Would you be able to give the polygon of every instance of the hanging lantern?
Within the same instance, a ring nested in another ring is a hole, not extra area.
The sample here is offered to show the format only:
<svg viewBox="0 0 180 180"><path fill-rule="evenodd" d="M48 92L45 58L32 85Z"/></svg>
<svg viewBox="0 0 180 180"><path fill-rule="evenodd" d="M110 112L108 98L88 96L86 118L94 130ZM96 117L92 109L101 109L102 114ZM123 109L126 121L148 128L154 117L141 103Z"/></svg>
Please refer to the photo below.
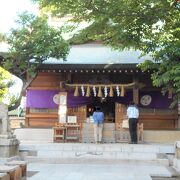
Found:
<svg viewBox="0 0 180 180"><path fill-rule="evenodd" d="M124 97L125 93L125 90L123 85L121 88L121 92L120 96Z"/></svg>
<svg viewBox="0 0 180 180"><path fill-rule="evenodd" d="M78 87L77 85L74 92L74 96L79 96Z"/></svg>
<svg viewBox="0 0 180 180"><path fill-rule="evenodd" d="M91 87L87 86L86 97L89 97L90 95L90 88Z"/></svg>
<svg viewBox="0 0 180 180"><path fill-rule="evenodd" d="M102 97L102 92L101 87L100 85L98 92L98 97Z"/></svg>
<svg viewBox="0 0 180 180"><path fill-rule="evenodd" d="M110 88L109 97L113 97L113 87L111 86Z"/></svg>

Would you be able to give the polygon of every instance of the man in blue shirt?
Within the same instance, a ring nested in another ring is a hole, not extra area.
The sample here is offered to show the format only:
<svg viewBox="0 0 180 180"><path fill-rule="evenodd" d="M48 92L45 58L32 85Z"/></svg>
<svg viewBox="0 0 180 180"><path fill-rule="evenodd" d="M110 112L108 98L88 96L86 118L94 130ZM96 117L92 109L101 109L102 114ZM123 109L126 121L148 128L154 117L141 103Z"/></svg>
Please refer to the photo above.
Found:
<svg viewBox="0 0 180 180"><path fill-rule="evenodd" d="M138 140L137 142L137 126L139 115L139 111L137 107L134 102L131 102L128 108L127 109L127 114L129 121L129 128L131 140L132 145L133 144L137 144Z"/></svg>
<svg viewBox="0 0 180 180"><path fill-rule="evenodd" d="M96 109L94 113L93 114L94 131L94 136L96 145L99 141L100 144L102 141L102 134L104 119L104 113L102 112L100 107L96 107Z"/></svg>

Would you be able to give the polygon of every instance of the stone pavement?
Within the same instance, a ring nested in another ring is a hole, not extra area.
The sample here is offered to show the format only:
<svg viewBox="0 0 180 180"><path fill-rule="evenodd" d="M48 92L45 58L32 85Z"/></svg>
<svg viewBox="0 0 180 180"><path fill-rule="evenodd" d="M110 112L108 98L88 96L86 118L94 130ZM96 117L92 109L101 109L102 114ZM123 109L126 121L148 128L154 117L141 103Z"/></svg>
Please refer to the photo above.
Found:
<svg viewBox="0 0 180 180"><path fill-rule="evenodd" d="M119 163L108 162L107 165L105 161L105 163L95 163L77 164L68 164L68 162L65 164L59 164L37 163L39 162L33 163L29 163L28 166L28 172L31 172L32 176L27 178L29 180L84 180L149 180L153 179L150 177L171 177L172 173L168 170L168 168L162 165L158 165L148 164L144 162L140 162L124 160L125 161L119 161Z"/></svg>

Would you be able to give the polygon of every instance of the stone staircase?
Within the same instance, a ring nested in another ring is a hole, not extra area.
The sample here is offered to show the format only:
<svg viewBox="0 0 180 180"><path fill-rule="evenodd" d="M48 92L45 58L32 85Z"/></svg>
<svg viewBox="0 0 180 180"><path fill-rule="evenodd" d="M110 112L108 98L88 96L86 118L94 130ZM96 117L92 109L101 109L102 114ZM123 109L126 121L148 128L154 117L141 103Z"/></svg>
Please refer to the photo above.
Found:
<svg viewBox="0 0 180 180"><path fill-rule="evenodd" d="M169 160L167 154L174 154L174 149L173 145L146 144L94 144L72 143L20 143L20 153L24 160L31 162L35 162L39 161L55 163L63 163L67 162L76 163L84 163L109 161L113 161L117 162L121 160L138 161L146 162L165 165L165 166L169 166Z"/></svg>
<svg viewBox="0 0 180 180"><path fill-rule="evenodd" d="M84 173L90 169L94 172L96 167L101 169L102 167L106 168L111 167L111 174L113 170L118 178L118 167L121 174L125 174L127 180L128 180L128 168L132 168L132 172L136 177L132 180L137 179L138 173L135 173L137 168L138 169L143 171L138 175L142 176L138 179L146 179L142 174L149 174L147 179L165 178L179 177L179 173L177 174L174 169L172 165L172 160L174 156L175 150L174 145L166 144L136 144L114 143L103 144L81 143L63 143L33 142L28 141L24 142L21 142L19 149L21 158L28 162L28 172L34 171L41 172L34 177L34 180L39 179L46 174L46 179L48 179L50 175L45 171L51 171L55 173L59 174L58 177L64 175L70 174L77 173L75 169L78 168L78 173L85 175ZM59 172L59 167L61 170L63 166L64 170ZM107 173L102 171L101 173ZM79 172L79 168L81 171Z"/></svg>

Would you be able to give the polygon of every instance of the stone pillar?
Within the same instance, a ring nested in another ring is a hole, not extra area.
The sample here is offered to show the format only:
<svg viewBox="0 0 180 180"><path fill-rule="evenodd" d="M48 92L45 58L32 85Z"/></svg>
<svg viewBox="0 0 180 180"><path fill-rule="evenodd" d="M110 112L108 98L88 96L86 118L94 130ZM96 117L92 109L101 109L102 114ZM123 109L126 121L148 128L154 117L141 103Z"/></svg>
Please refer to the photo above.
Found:
<svg viewBox="0 0 180 180"><path fill-rule="evenodd" d="M10 128L10 125L8 115L8 106L2 103L0 103L0 157L9 157L16 156L18 155L19 143L19 142L15 137L12 132Z"/></svg>

